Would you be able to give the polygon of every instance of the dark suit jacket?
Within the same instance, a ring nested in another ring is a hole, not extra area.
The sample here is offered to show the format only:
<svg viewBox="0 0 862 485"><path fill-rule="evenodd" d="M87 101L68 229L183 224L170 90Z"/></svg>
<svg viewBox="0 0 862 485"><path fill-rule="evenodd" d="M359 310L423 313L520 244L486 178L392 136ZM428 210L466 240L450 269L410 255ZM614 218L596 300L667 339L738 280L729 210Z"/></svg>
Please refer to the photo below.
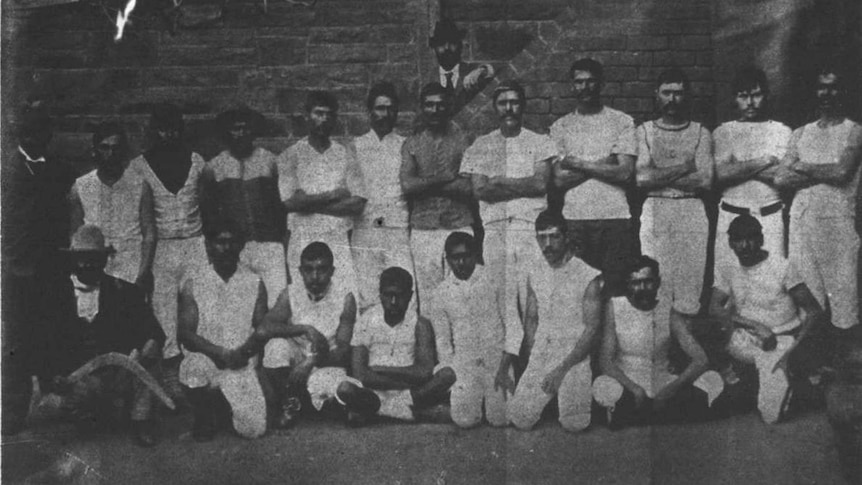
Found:
<svg viewBox="0 0 862 485"><path fill-rule="evenodd" d="M459 71L459 77L455 86L455 92L453 98L453 116L459 112L466 105L480 92L487 86L491 79L487 77L481 78L479 83L471 89L466 89L463 84L463 79L470 73L481 65L477 63L468 63L460 62L457 68ZM435 81L440 81L440 72L439 65L434 71Z"/></svg>

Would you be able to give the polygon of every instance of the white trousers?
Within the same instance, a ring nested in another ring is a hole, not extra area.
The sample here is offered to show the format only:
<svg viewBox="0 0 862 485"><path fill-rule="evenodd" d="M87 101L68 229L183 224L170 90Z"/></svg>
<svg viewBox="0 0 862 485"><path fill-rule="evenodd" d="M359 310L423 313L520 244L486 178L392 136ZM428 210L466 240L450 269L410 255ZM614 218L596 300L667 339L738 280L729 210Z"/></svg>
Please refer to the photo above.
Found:
<svg viewBox="0 0 862 485"><path fill-rule="evenodd" d="M789 382L786 374L782 369L772 372L775 365L794 342L793 336L777 336L777 347L771 351L765 351L760 348L759 341L744 329L737 329L732 333L728 348L730 354L739 360L748 363L754 363L758 371L759 382L758 401L758 409L765 423L774 424L781 418L781 412L788 394Z"/></svg>
<svg viewBox="0 0 862 485"><path fill-rule="evenodd" d="M759 221L763 229L764 243L763 249L767 250L772 255L786 257L786 252L784 248L785 229L781 210L766 216L761 216L759 212L760 207L747 207L753 217ZM727 231L731 222L740 215L728 212L719 208L715 246L715 269L737 265L738 261L729 244Z"/></svg>
<svg viewBox="0 0 862 485"><path fill-rule="evenodd" d="M240 254L240 259L239 263L261 278L266 288L269 309L273 307L280 294L287 286L287 271L285 261L285 251L282 243L276 242L262 242L250 241L245 243L243 250Z"/></svg>
<svg viewBox="0 0 862 485"><path fill-rule="evenodd" d="M245 368L236 370L219 370L212 361L202 353L190 353L185 356L180 366L180 382L191 388L211 387L219 389L225 397L230 406L232 413L233 426L237 433L246 438L256 438L262 436L266 430L266 404L261 386L254 368L254 362L250 362Z"/></svg>
<svg viewBox="0 0 862 485"><path fill-rule="evenodd" d="M675 309L681 313L692 315L699 312L706 262L708 238L708 223L703 204L698 198L678 199L648 197L644 204L641 219L640 237L642 253L656 259L661 266L662 282L671 287Z"/></svg>
<svg viewBox="0 0 862 485"><path fill-rule="evenodd" d="M452 229L439 229L431 230L413 229L410 236L411 246L415 269L420 305L424 304L423 299L427 300L427 296L442 282L448 270L445 260L445 241L452 232L460 231L473 235L473 231L470 225L462 228Z"/></svg>
<svg viewBox="0 0 862 485"><path fill-rule="evenodd" d="M179 355L180 351L177 341L178 298L179 290L186 280L200 267L208 264L203 236L184 239L164 239L157 242L153 266L154 288L152 303L154 314L161 325L166 337L162 356L166 359Z"/></svg>
<svg viewBox="0 0 862 485"><path fill-rule="evenodd" d="M508 422L506 414L506 398L504 390L494 390L494 384L498 362L488 362L484 359L474 359L468 362L455 363L452 367L456 375L456 381L451 390L450 402L452 419L457 426L465 428L473 427L481 423L484 404L484 414L488 422L493 426L506 426Z"/></svg>
<svg viewBox="0 0 862 485"><path fill-rule="evenodd" d="M357 278L360 309L365 309L379 302L379 282L380 274L386 269L393 266L402 267L415 277L414 265L411 249L409 232L407 228L384 227L356 227L353 233L351 246Z"/></svg>

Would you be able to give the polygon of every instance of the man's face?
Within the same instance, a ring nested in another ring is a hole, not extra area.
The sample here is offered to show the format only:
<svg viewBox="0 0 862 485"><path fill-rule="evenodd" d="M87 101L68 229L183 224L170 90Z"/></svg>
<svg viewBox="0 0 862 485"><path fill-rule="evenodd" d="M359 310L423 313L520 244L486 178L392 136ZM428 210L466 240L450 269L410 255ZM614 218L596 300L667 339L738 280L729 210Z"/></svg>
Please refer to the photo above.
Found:
<svg viewBox="0 0 862 485"><path fill-rule="evenodd" d="M370 122L373 129L377 132L383 135L390 133L393 129L397 120L398 110L393 100L387 96L378 96L373 102L370 112Z"/></svg>
<svg viewBox="0 0 862 485"><path fill-rule="evenodd" d="M735 98L736 105L739 113L739 119L742 121L759 121L763 120L765 115L766 95L763 91L760 86L738 92Z"/></svg>
<svg viewBox="0 0 862 485"><path fill-rule="evenodd" d="M575 70L572 78L573 92L578 101L586 105L594 106L600 103L600 95L602 87L601 82L591 71Z"/></svg>
<svg viewBox="0 0 862 485"><path fill-rule="evenodd" d="M211 238L206 240L206 248L208 257L211 264L215 267L217 271L231 273L235 271L238 263L240 252L242 251L244 244L240 236L229 231L223 231Z"/></svg>
<svg viewBox="0 0 862 485"><path fill-rule="evenodd" d="M757 263L761 260L761 250L763 243L763 234L755 233L753 234L741 234L729 235L729 244L731 248L736 255L740 263L744 267L750 267Z"/></svg>
<svg viewBox="0 0 862 485"><path fill-rule="evenodd" d="M403 288L394 284L388 284L382 287L381 285L379 294L386 322L395 324L402 321L410 303L413 293L412 288Z"/></svg>
<svg viewBox="0 0 862 485"><path fill-rule="evenodd" d="M246 120L235 120L228 128L226 134L226 138L229 150L236 155L245 156L251 153L253 147L254 133L250 122Z"/></svg>
<svg viewBox="0 0 862 485"><path fill-rule="evenodd" d="M543 229L537 230L536 235L538 243L543 255L551 266L556 266L561 263L567 251L567 241L562 231L557 227L552 226Z"/></svg>
<svg viewBox="0 0 862 485"><path fill-rule="evenodd" d="M312 294L318 296L323 295L329 286L335 269L333 263L324 259L320 258L311 260L305 259L301 260L299 269L304 284L307 291Z"/></svg>
<svg viewBox="0 0 862 485"><path fill-rule="evenodd" d="M441 94L428 95L423 98L421 107L423 116L430 127L438 129L444 127L448 120L448 109L449 111L448 100Z"/></svg>
<svg viewBox="0 0 862 485"><path fill-rule="evenodd" d="M454 275L461 280L468 280L472 275L475 269L477 262L476 254L468 248L466 244L456 244L446 255L446 260Z"/></svg>
<svg viewBox="0 0 862 485"><path fill-rule="evenodd" d="M96 143L93 150L94 156L94 161L98 169L110 172L115 172L121 169L125 148L121 135L111 135Z"/></svg>
<svg viewBox="0 0 862 485"><path fill-rule="evenodd" d="M182 126L168 124L153 126L152 130L155 137L155 142L157 146L164 147L176 146L176 145L180 144L182 135Z"/></svg>
<svg viewBox="0 0 862 485"><path fill-rule="evenodd" d="M90 285L96 284L104 273L104 269L107 263L107 254L103 252L91 251L72 252L72 259L73 265L72 272L82 283Z"/></svg>
<svg viewBox="0 0 862 485"><path fill-rule="evenodd" d="M840 107L840 94L841 94L838 77L834 73L820 74L817 79L816 92L818 107L821 113L828 114L834 113Z"/></svg>
<svg viewBox="0 0 862 485"><path fill-rule="evenodd" d="M310 125L310 133L314 134L314 135L328 138L334 130L337 117L337 113L328 106L313 106L308 113L308 121Z"/></svg>
<svg viewBox="0 0 862 485"><path fill-rule="evenodd" d="M505 127L510 130L516 130L520 128L522 123L524 100L520 98L519 92L513 91L506 91L499 94L496 99L494 105L497 114L499 118L501 127Z"/></svg>
<svg viewBox="0 0 862 485"><path fill-rule="evenodd" d="M462 44L460 41L447 41L433 47L438 63L444 70L449 71L453 69L461 60Z"/></svg>
<svg viewBox="0 0 862 485"><path fill-rule="evenodd" d="M630 274L627 281L627 297L630 302L635 308L646 311L654 308L657 303L657 296L660 285L660 278L650 267L645 267L635 272Z"/></svg>
<svg viewBox="0 0 862 485"><path fill-rule="evenodd" d="M671 116L683 116L687 101L687 93L683 83L665 83L661 84L657 90L657 100L661 114Z"/></svg>

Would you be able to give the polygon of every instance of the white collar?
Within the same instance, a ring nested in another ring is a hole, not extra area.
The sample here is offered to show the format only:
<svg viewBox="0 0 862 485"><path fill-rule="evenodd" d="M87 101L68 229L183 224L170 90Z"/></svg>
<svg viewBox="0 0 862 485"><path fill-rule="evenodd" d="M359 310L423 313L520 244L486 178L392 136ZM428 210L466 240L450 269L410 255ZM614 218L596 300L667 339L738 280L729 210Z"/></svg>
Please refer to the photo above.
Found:
<svg viewBox="0 0 862 485"><path fill-rule="evenodd" d="M460 77L460 69L461 63L457 64L449 71L443 70L442 66L438 66L439 70L439 74L440 84L445 87L446 83L446 74L452 73L452 82L453 86L457 86L458 81Z"/></svg>

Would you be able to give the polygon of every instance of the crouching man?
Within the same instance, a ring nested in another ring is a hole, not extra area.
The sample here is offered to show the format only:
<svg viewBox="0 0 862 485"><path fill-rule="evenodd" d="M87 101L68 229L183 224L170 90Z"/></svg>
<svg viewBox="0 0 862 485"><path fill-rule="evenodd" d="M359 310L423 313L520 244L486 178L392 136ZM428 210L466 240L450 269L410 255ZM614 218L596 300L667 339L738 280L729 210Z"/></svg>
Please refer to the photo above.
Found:
<svg viewBox="0 0 862 485"><path fill-rule="evenodd" d="M628 268L625 296L611 298L606 302L603 317L603 336L601 352L601 366L603 374L593 382L593 394L598 404L608 409L610 429L619 429L628 425L641 425L677 421L690 422L708 418L709 406L723 388L721 377L714 371L705 372L709 362L704 351L696 341L682 316L671 309L672 299L667 295L659 295L661 284L658 262L647 256L634 258ZM690 361L681 374L675 375L670 372L669 351L673 339L677 342Z"/></svg>
<svg viewBox="0 0 862 485"><path fill-rule="evenodd" d="M248 438L260 437L266 430L266 404L255 366L260 344L253 332L267 312L267 298L265 286L258 276L237 264L244 244L240 231L223 221L214 221L205 231L207 253L209 264L198 269L182 284L178 302L179 313L178 337L185 351L185 357L180 366L180 382L188 388L186 392L194 412L193 438L199 442L212 439L220 426L226 401L232 416L233 427L239 435Z"/></svg>
<svg viewBox="0 0 862 485"><path fill-rule="evenodd" d="M373 306L359 318L351 341L352 355L352 376L338 385L337 397L348 409L348 424L359 425L372 416L377 415L410 421L423 414L425 410L442 401L455 380L454 372L447 366L434 373L436 356L434 331L428 319L408 311L413 294L413 278L407 270L399 267L390 267L381 273L379 291L381 304Z"/></svg>

